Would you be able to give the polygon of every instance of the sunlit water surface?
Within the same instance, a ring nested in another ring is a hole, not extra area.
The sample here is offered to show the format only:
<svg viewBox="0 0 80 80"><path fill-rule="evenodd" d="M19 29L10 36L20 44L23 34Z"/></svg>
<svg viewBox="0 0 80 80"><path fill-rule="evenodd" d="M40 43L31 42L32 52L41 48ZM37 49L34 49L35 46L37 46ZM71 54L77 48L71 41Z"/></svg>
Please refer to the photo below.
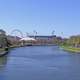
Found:
<svg viewBox="0 0 80 80"><path fill-rule="evenodd" d="M72 53L64 51L57 46L29 46L31 47L27 47L17 48L12 50L8 53L9 54L3 57L0 57L0 80L80 80L80 54L74 53Z"/></svg>

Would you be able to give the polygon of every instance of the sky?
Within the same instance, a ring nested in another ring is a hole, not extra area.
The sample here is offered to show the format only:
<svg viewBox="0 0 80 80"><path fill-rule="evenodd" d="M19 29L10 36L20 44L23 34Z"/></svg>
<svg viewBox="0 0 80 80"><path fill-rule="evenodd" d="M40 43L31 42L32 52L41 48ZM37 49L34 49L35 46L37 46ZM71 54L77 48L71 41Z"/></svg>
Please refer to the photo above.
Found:
<svg viewBox="0 0 80 80"><path fill-rule="evenodd" d="M53 31L55 35L64 37L68 37L72 35L76 35L80 34L80 0L0 0L0 29L4 29L7 33L8 34L12 34L12 31L13 33L14 34L20 34L20 33L16 31L14 33L13 30L15 30L16 29L20 31L26 36L26 33L33 34L34 34L33 32L34 30L37 31L37 35L51 35Z"/></svg>

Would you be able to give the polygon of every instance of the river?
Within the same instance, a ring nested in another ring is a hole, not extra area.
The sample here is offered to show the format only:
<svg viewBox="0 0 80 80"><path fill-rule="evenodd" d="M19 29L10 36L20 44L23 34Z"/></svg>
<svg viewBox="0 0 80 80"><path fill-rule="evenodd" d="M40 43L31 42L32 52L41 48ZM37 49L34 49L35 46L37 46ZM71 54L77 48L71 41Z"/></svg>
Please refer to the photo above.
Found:
<svg viewBox="0 0 80 80"><path fill-rule="evenodd" d="M80 54L77 54L64 51L57 46L31 46L29 47L24 47L12 49L13 50L9 51L8 55L4 56L5 57L0 57L0 80L80 80Z"/></svg>

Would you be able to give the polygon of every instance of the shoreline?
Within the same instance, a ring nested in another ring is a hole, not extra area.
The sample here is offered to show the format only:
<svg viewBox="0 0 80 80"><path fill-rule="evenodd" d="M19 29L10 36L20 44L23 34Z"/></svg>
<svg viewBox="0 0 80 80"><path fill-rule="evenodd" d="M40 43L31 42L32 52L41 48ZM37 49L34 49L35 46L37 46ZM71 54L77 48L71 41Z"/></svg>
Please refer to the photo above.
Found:
<svg viewBox="0 0 80 80"><path fill-rule="evenodd" d="M2 51L4 52L0 52L0 57L4 56L9 53L7 52L9 51Z"/></svg>
<svg viewBox="0 0 80 80"><path fill-rule="evenodd" d="M63 50L75 53L80 53L80 48L73 47L69 46L61 46L59 47L63 49Z"/></svg>
<svg viewBox="0 0 80 80"><path fill-rule="evenodd" d="M4 55L8 54L8 52L9 48L4 48L6 49L0 49L0 57L4 56Z"/></svg>

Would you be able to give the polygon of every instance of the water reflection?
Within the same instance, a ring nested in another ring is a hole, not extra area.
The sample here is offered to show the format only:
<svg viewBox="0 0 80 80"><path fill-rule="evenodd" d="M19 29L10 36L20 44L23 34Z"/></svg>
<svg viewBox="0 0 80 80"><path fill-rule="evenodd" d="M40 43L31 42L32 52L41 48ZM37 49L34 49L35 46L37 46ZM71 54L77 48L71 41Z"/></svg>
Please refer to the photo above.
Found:
<svg viewBox="0 0 80 80"><path fill-rule="evenodd" d="M7 55L0 57L0 70L1 70L5 67L7 63L7 59L8 55Z"/></svg>
<svg viewBox="0 0 80 80"><path fill-rule="evenodd" d="M9 54L3 57L0 57L0 80L80 80L80 54L77 54L66 52L60 49L56 46L33 46L31 47L25 47L17 48L13 50L10 51Z"/></svg>

